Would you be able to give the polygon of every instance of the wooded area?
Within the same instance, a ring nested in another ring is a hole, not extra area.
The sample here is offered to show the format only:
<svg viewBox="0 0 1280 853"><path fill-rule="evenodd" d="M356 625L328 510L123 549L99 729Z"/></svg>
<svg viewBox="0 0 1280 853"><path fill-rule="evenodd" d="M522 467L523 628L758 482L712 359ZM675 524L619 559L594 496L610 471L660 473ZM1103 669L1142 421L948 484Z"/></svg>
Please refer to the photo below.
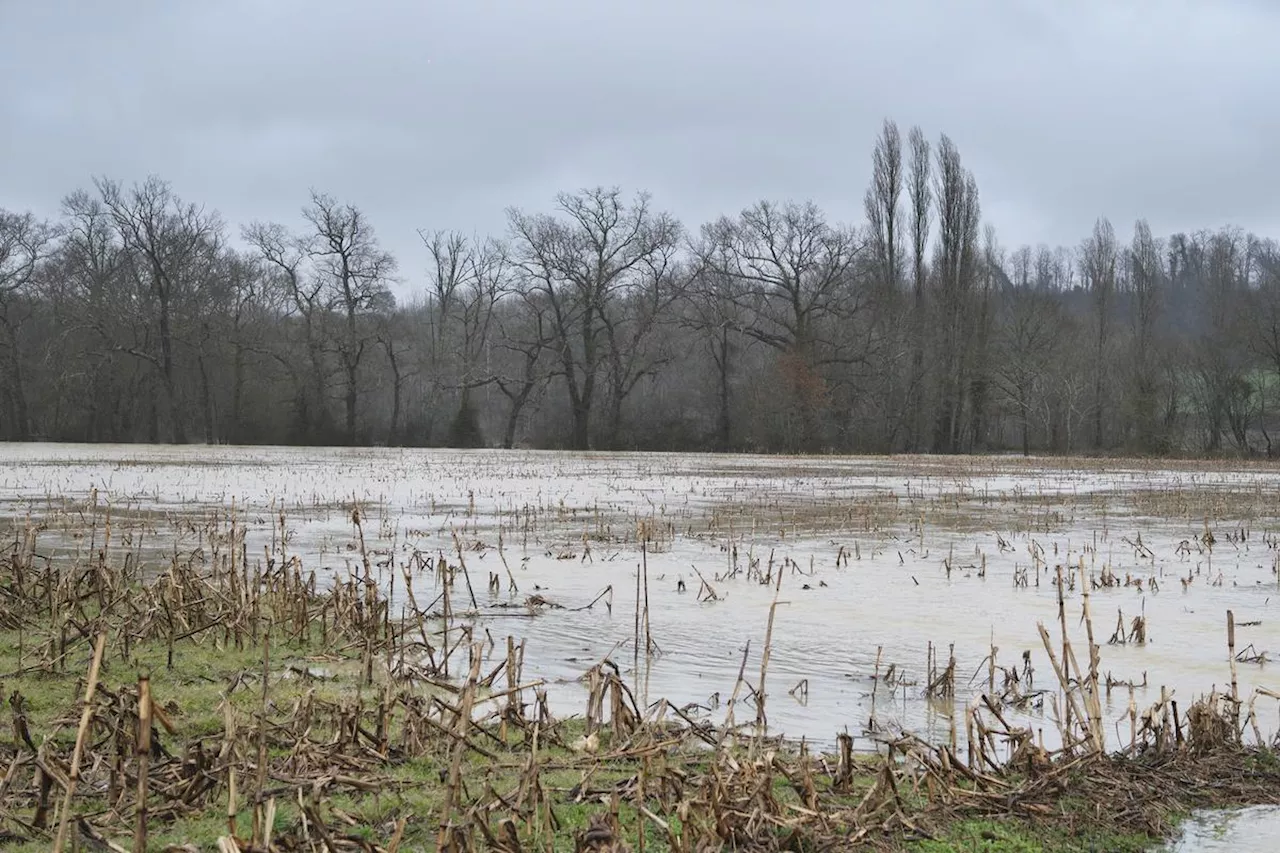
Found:
<svg viewBox="0 0 1280 853"><path fill-rule="evenodd" d="M420 232L433 261L428 270L400 270L360 208L316 192L295 222L230 225L155 177L130 185L103 178L65 198L57 222L0 210L0 439L17 440L361 444L769 451L1271 453L1280 377L1280 243L1231 228L1158 237L1140 220L1127 240L1103 217L1079 246L1005 248L982 219L977 182L946 135L935 142L887 121L875 144L863 223L836 224L813 204L768 201L689 229L647 197L607 187L560 194L550 212L508 211L508 233L481 240L446 231Z"/></svg>

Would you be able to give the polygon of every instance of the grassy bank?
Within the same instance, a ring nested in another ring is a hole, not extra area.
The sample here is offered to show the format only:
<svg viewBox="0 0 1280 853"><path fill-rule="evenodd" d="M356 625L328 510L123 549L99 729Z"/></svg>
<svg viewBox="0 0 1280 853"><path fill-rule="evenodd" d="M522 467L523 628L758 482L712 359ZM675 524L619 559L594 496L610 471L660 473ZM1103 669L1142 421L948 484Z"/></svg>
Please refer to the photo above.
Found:
<svg viewBox="0 0 1280 853"><path fill-rule="evenodd" d="M1081 709L1061 733L1070 749L1046 754L1025 731L1003 724L998 700L967 716L968 737L955 745L932 745L908 736L887 740L881 756L854 756L843 738L836 754L822 755L760 734L768 701L744 681L728 718L711 722L666 705L637 703L624 672L607 659L585 672L582 714L558 720L547 711L545 686L523 675L523 646L514 638L495 638L454 604L465 599L466 569L441 558L404 567L393 604L363 556L349 576L324 584L294 559L248 563L234 522L209 537L207 547L144 571L131 552L112 552L107 532L90 520L79 557L44 558L36 529L14 530L0 559L0 691L10 726L0 742L0 848L13 851L84 850L356 851L471 850L655 851L880 849L885 850L1145 850L1193 808L1280 802L1280 762L1272 750L1245 747L1240 734L1250 719L1236 698L1218 696L1183 709L1163 704L1145 715L1130 754L1116 758L1096 749L1087 678L1065 684L1064 701Z"/></svg>

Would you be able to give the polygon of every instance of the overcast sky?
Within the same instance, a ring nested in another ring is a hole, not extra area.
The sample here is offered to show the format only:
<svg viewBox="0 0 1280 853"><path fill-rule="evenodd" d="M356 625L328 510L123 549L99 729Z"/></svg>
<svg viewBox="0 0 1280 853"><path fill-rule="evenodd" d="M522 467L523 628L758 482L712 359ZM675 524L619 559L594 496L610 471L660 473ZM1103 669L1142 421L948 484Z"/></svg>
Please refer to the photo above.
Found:
<svg viewBox="0 0 1280 853"><path fill-rule="evenodd" d="M883 118L951 136L978 180L985 218L996 225L1003 243L1076 243L1104 213L1127 240L1135 217L1147 216L1157 233L1232 223L1280 237L1280 3L1273 0L646 0L115 0L0 0L0 206L54 215L62 196L100 174L128 181L158 173L186 198L219 209L231 223L270 218L294 224L312 186L364 207L412 283L425 263L417 228L501 232L507 205L546 210L558 190L604 184L647 190L691 227L761 199L815 199L835 220L860 220L872 146Z"/></svg>

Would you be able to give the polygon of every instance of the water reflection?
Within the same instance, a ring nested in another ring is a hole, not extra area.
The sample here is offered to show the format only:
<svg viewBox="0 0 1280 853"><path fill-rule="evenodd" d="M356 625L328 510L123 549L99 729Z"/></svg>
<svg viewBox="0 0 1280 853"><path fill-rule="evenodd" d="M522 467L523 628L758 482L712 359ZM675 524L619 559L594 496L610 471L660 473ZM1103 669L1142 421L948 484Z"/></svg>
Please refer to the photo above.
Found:
<svg viewBox="0 0 1280 853"><path fill-rule="evenodd" d="M1280 806L1260 806L1245 809L1225 811L1217 810L1197 813L1184 826L1181 836L1164 849L1169 853L1255 853L1272 853L1280 848Z"/></svg>
<svg viewBox="0 0 1280 853"><path fill-rule="evenodd" d="M832 748L838 733L848 731L862 750L875 748L870 733L912 732L935 742L963 736L966 712L986 693L1008 697L1007 719L1052 749L1058 737L1057 681L1037 629L1044 622L1055 637L1065 620L1079 656L1087 662L1082 590L1087 585L1100 662L1105 738L1113 750L1128 746L1142 714L1167 694L1185 709L1202 693L1230 682L1225 613L1234 612L1238 650L1268 651L1280 604L1280 472L1267 465L918 458L812 458L352 449L23 445L0 448L0 517L42 524L38 553L92 556L103 545L108 504L112 527L109 558L163 571L176 554L210 562L226 550L226 522L234 504L245 559L255 566L298 560L322 582L349 574L367 544L376 577L401 595L407 569L426 608L440 589L418 556L469 565L468 583L454 586L453 612L480 611L475 627L502 648L506 635L528 642L524 676L547 681L551 709L559 715L583 713L586 695L576 680L606 655L619 665L642 701L662 698L721 723L741 672L746 675L735 717L755 719L756 686L763 680L769 730ZM1241 658L1236 675L1241 696L1275 685L1262 663ZM943 670L955 655L954 683L948 701L926 699L933 658ZM634 653L640 601L651 609L645 624L660 652L651 659ZM1275 734L1272 699L1258 709L1263 737ZM348 505L354 497L363 503L364 527L357 535ZM1065 619L1058 614L1058 576L1064 578Z"/></svg>

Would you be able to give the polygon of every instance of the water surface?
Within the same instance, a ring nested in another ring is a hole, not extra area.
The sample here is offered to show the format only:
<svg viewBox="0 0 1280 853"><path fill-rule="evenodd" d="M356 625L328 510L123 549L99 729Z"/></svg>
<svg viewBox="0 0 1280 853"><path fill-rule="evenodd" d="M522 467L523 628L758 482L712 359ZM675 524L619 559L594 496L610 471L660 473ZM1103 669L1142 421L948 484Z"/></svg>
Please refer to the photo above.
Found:
<svg viewBox="0 0 1280 853"><path fill-rule="evenodd" d="M870 731L908 730L939 741L964 735L964 712L988 688L994 647L998 690L1007 670L1019 672L1023 692L1049 691L1017 720L1055 743L1054 674L1036 626L1043 622L1060 644L1056 577L1064 573L1066 622L1079 660L1088 660L1081 578L1115 577L1119 584L1092 589L1089 603L1102 676L1115 685L1103 708L1110 747L1129 743L1129 683L1139 713L1169 689L1181 708L1230 680L1225 614L1235 612L1238 651L1259 661L1280 655L1280 587L1276 567L1280 529L1280 473L1266 465L992 458L786 457L374 449L9 445L0 447L0 515L45 522L41 547L86 552L90 490L113 517L113 546L158 562L213 546L210 517L235 511L251 561L295 557L324 577L344 574L361 560L350 507L363 507L365 547L387 583L423 554L455 561L461 545L476 598L478 632L527 640L525 677L546 679L557 713L583 712L582 673L608 655L622 668L644 702L662 698L722 722L740 670L764 695L769 731L829 744L844 730L871 749ZM924 699L930 647L944 666L954 653L957 675L954 701ZM1280 674L1270 662L1238 663L1239 690L1248 697L1259 684L1280 692ZM636 608L647 599L655 656L635 654ZM1278 718L1275 700L1258 699L1260 726L1269 737ZM1137 615L1146 619L1147 643L1120 642ZM453 603L456 613L473 609L469 593L459 584ZM774 612L768 667L760 667L771 608ZM756 708L748 701L735 708L736 720L756 719ZM432 598L427 575L415 581L420 599ZM585 605L611 587L610 607ZM533 593L561 608L524 606ZM893 669L893 689L873 677ZM489 575L500 577L499 592L488 593ZM508 568L520 591L509 590Z"/></svg>
<svg viewBox="0 0 1280 853"><path fill-rule="evenodd" d="M1262 806L1237 810L1196 813L1184 826L1179 838L1164 848L1168 853L1272 853L1280 849L1280 807Z"/></svg>

